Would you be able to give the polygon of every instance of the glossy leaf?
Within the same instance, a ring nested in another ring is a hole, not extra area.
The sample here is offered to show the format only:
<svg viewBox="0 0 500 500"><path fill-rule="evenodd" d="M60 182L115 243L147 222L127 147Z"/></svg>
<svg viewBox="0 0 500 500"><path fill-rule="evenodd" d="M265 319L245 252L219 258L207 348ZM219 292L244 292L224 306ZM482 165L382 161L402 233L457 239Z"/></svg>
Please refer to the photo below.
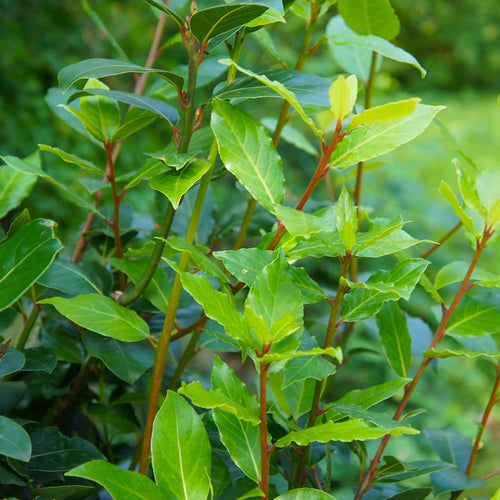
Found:
<svg viewBox="0 0 500 500"><path fill-rule="evenodd" d="M37 176L29 173L25 173L14 169L8 165L4 165L0 167L0 218L2 218L11 210L19 206L24 199L30 194L31 190L36 182Z"/></svg>
<svg viewBox="0 0 500 500"><path fill-rule="evenodd" d="M409 332L405 315L396 302L390 302L386 302L378 314L376 319L380 337L385 352L391 366L397 375L407 378L411 360L411 338Z"/></svg>
<svg viewBox="0 0 500 500"><path fill-rule="evenodd" d="M199 304L203 306L205 314L210 318L215 320L225 328L226 334L235 339L242 341L250 347L255 347L258 345L252 335L242 315L236 310L233 297L226 293L220 292L214 289L208 279L202 276L188 273L183 273L181 278L184 287Z"/></svg>
<svg viewBox="0 0 500 500"><path fill-rule="evenodd" d="M138 343L122 342L113 338L107 337L89 332L83 336L83 342L88 353L102 361L113 374L130 384L135 383L144 372L153 366L155 353L153 347L148 343Z"/></svg>
<svg viewBox="0 0 500 500"><path fill-rule="evenodd" d="M250 285L254 282L261 270L275 258L275 252L263 250L256 248L243 248L238 250L234 250L218 251L214 252L214 256L222 261L227 270L240 281Z"/></svg>
<svg viewBox="0 0 500 500"><path fill-rule="evenodd" d="M69 438L61 434L57 428L53 427L46 427L36 430L31 434L32 446L32 455L27 468L32 471L55 472L64 472L79 465L94 459L99 459L103 458L102 454L89 442L83 439L75 437Z"/></svg>
<svg viewBox="0 0 500 500"><path fill-rule="evenodd" d="M219 84L214 90L215 96L221 99L256 99L265 97L270 98L280 98L285 97L282 93L291 92L290 98L293 99L293 95L302 106L326 107L330 107L328 96L328 92L332 82L328 79L315 75L299 71L279 69L277 70L271 70L259 75L259 79L253 76L255 73L249 72L251 76L236 79L234 83L227 85ZM277 86L276 90L271 83L273 83Z"/></svg>
<svg viewBox="0 0 500 500"><path fill-rule="evenodd" d="M288 88L282 83L276 80L272 80L265 75L255 73L238 65L233 61L229 59L223 59L218 62L227 65L236 67L241 72L257 80L282 97L292 106L302 119L311 129L317 137L322 138L322 133L316 126L312 119L308 116L294 92Z"/></svg>
<svg viewBox="0 0 500 500"><path fill-rule="evenodd" d="M339 12L342 16L349 27L361 35L375 35L389 40L398 35L400 28L400 22L391 5L389 0L339 0L338 5Z"/></svg>
<svg viewBox="0 0 500 500"><path fill-rule="evenodd" d="M275 353L271 352L264 355L257 360L261 363L275 362L277 361L307 357L329 356L341 363L343 358L341 347L326 347L328 348L312 347L314 348L304 351L300 351L280 353L280 352Z"/></svg>
<svg viewBox="0 0 500 500"><path fill-rule="evenodd" d="M335 373L336 369L335 365L322 357L308 357L306 358L298 358L290 360L286 366L285 371L285 378L283 383L283 387L286 387L298 381L309 379L322 380L327 378Z"/></svg>
<svg viewBox="0 0 500 500"><path fill-rule="evenodd" d="M279 253L276 258L261 271L255 280L246 299L245 308L245 318L248 324L254 331L262 346L274 344L302 328L303 316L303 308L300 292L292 281L288 269L288 265L283 254Z"/></svg>
<svg viewBox="0 0 500 500"><path fill-rule="evenodd" d="M320 258L325 256L334 257L345 255L345 247L338 232L329 231L313 234L307 239L299 238L292 240L289 244L285 244L283 247L288 259L292 262L302 258Z"/></svg>
<svg viewBox="0 0 500 500"><path fill-rule="evenodd" d="M179 394L187 396L192 402L192 404L198 407L211 409L216 408L234 415L241 420L247 421L255 425L260 422L259 413L259 408L257 404L251 406L252 408L239 404L219 391L213 390L208 390L203 387L200 381L196 381L189 384L183 383L179 390Z"/></svg>
<svg viewBox="0 0 500 500"><path fill-rule="evenodd" d="M240 4L234 4L230 5L223 5L200 10L194 13L190 20L190 28L192 33L201 43L206 44L210 40L219 37L217 41L221 43L225 38L220 35L230 36L235 30L255 19L267 10L267 7L262 5Z"/></svg>
<svg viewBox="0 0 500 500"><path fill-rule="evenodd" d="M182 29L184 24L184 20L172 9L162 2L155 0L143 0L152 6L158 9L172 19L177 25L179 29Z"/></svg>
<svg viewBox="0 0 500 500"><path fill-rule="evenodd" d="M101 485L111 494L113 498L127 500L161 500L163 497L158 487L147 476L134 472L122 469L114 465L103 460L95 460L79 466L66 473L69 476L84 478L95 482Z"/></svg>
<svg viewBox="0 0 500 500"><path fill-rule="evenodd" d="M40 151L50 152L55 154L67 163L74 164L85 170L92 171L102 175L103 173L103 169L98 167L91 162L87 160L81 158L76 155L66 152L59 148L50 146L43 144L39 144Z"/></svg>
<svg viewBox="0 0 500 500"><path fill-rule="evenodd" d="M415 57L401 48L394 45L385 39L374 35L360 35L353 32L339 32L334 29L335 24L329 23L327 30L328 39L334 50L339 47L346 47L366 49L376 52L382 56L392 60L413 66L420 71L422 77L426 76L426 71L421 65Z"/></svg>
<svg viewBox="0 0 500 500"><path fill-rule="evenodd" d="M325 443L332 440L346 442L357 440L365 440L376 439L388 434L396 437L405 434L418 434L419 431L410 427L399 426L390 429L382 427L369 426L364 422L358 419L351 419L344 422L328 422L324 424L320 424L313 427L298 431L293 431L276 441L276 447L282 447L289 446L293 442L301 446L305 446L312 442L321 442Z"/></svg>
<svg viewBox="0 0 500 500"><path fill-rule="evenodd" d="M36 219L26 224L9 238L0 243L0 310L7 308L20 297L46 271L61 248L59 240L54 237L53 229L54 222L44 219Z"/></svg>
<svg viewBox="0 0 500 500"><path fill-rule="evenodd" d="M277 406L282 414L286 415L287 417L292 416L295 421L301 416L309 412L311 408L316 382L314 379L310 379L296 382L287 387L283 387L284 379L284 375L281 371L273 374L269 377L269 387L273 390L270 394L270 398Z"/></svg>
<svg viewBox="0 0 500 500"><path fill-rule="evenodd" d="M281 160L272 143L271 139L263 127L249 115L225 101L215 99L213 103L213 109L211 126L217 140L220 155L227 169L236 176L241 183L258 202L271 212L275 213L275 206L282 203L284 196L284 179Z"/></svg>
<svg viewBox="0 0 500 500"><path fill-rule="evenodd" d="M52 264L37 282L45 287L60 291L66 294L73 295L95 293L101 293L100 286L95 277L88 273L84 266L76 264L66 260L59 258L52 263Z"/></svg>
<svg viewBox="0 0 500 500"><path fill-rule="evenodd" d="M424 357L437 358L464 357L467 358L475 358L479 357L484 358L500 358L500 353L496 352L479 352L463 349L441 349L429 349L423 352Z"/></svg>
<svg viewBox="0 0 500 500"><path fill-rule="evenodd" d="M149 336L149 327L135 311L123 307L110 298L96 294L89 294L69 298L55 297L39 301L39 304L51 304L64 316L82 327L105 336L126 342L132 342L144 339Z"/></svg>
<svg viewBox="0 0 500 500"><path fill-rule="evenodd" d="M22 351L18 350L9 343L8 348L5 343L0 345L0 347L3 351L3 355L0 359L0 377L6 376L12 373L15 373L21 370L24 366L26 362L26 358Z"/></svg>
<svg viewBox="0 0 500 500"><path fill-rule="evenodd" d="M329 207L330 209L325 210L320 214L313 214L307 213L301 210L297 210L287 206L282 205L277 207L276 214L278 218L286 228L288 233L294 236L309 238L311 234L333 229L334 225L334 221L333 210Z"/></svg>
<svg viewBox="0 0 500 500"><path fill-rule="evenodd" d="M483 301L478 301L470 297L465 296L461 301L451 318L446 327L447 334L461 336L476 336L500 332L500 306L496 303L490 303Z"/></svg>
<svg viewBox="0 0 500 500"><path fill-rule="evenodd" d="M30 459L32 450L30 438L28 434L21 425L10 419L0 414L0 454L24 462L28 462Z"/></svg>
<svg viewBox="0 0 500 500"><path fill-rule="evenodd" d="M200 180L210 167L210 162L200 159L196 159L180 170L170 169L163 173L156 175L149 180L149 186L165 195L169 200L174 208L177 209L182 198L189 189Z"/></svg>
<svg viewBox="0 0 500 500"><path fill-rule="evenodd" d="M366 161L390 152L397 147L410 141L422 133L427 127L438 112L445 108L441 106L431 106L418 104L414 113L390 122L378 122L357 127L342 140L332 155L330 163L331 168L340 169L346 168L361 161Z"/></svg>
<svg viewBox="0 0 500 500"><path fill-rule="evenodd" d="M168 121L170 124L174 125L178 122L179 118L178 112L175 108L163 101L158 99L146 96L141 96L131 93L119 91L94 88L88 88L71 94L68 103L78 98L88 98L88 96L100 96L115 101L121 102L142 109L149 111ZM69 110L67 105L65 108ZM118 131L118 127L114 130Z"/></svg>
<svg viewBox="0 0 500 500"><path fill-rule="evenodd" d="M66 92L73 84L82 79L99 78L129 73L154 73L170 81L177 88L182 89L183 83L183 78L175 73L159 69L151 68L146 68L129 62L112 59L98 58L90 58L67 66L58 72L58 83L63 92Z"/></svg>
<svg viewBox="0 0 500 500"><path fill-rule="evenodd" d="M172 498L188 500L206 499L210 490L211 449L207 433L200 418L187 401L173 391L168 391L165 399L156 416L153 427L151 450L153 467L156 481L163 498Z"/></svg>
<svg viewBox="0 0 500 500"><path fill-rule="evenodd" d="M356 235L358 228L358 217L354 203L347 191L345 187L343 187L340 195L335 206L335 224L347 251L350 252L356 244Z"/></svg>
<svg viewBox="0 0 500 500"><path fill-rule="evenodd" d="M325 492L316 489L308 488L301 488L297 489L291 490L275 498L275 500L334 500L336 498Z"/></svg>
<svg viewBox="0 0 500 500"><path fill-rule="evenodd" d="M403 101L392 102L382 105L366 109L362 112L353 116L350 123L349 128L354 128L359 125L373 123L381 121L384 122L392 121L409 115L415 111L417 105L421 100L418 98L411 98Z"/></svg>
<svg viewBox="0 0 500 500"><path fill-rule="evenodd" d="M124 139L147 126L158 118L158 115L151 112L132 107L128 110L123 122L116 130L113 134L110 139L111 142L116 142Z"/></svg>

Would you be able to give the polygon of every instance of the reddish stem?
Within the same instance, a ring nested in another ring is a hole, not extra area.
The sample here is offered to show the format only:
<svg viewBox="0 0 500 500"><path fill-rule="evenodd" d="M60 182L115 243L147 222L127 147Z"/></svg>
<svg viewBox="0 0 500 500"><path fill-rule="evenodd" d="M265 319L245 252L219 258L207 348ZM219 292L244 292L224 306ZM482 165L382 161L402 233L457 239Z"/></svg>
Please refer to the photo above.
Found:
<svg viewBox="0 0 500 500"><path fill-rule="evenodd" d="M262 363L260 367L260 418L260 422L259 426L260 434L261 466L261 477L259 483L259 487L264 494L264 500L269 500L269 468L271 451L268 443L267 418L267 374L271 363Z"/></svg>

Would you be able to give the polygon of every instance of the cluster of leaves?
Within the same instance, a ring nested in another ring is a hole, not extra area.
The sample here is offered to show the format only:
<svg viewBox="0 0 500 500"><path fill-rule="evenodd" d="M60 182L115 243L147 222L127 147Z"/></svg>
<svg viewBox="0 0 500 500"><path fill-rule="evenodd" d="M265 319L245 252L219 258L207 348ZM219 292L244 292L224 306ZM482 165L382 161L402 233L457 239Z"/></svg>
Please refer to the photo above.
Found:
<svg viewBox="0 0 500 500"><path fill-rule="evenodd" d="M477 264L484 250L495 242L500 221L499 170L456 164L461 202L446 182L440 191L452 207L472 248L468 261L451 262L433 273L428 259L440 246L411 236L402 219L373 217L362 203L362 172L377 158L416 138L443 108L423 104L416 98L371 107L374 79L382 57L425 71L412 55L390 42L400 31L400 22L388 0L261 0L241 2L147 2L158 18L157 33L146 66L116 59L88 59L61 69L58 89L51 89L49 101L63 121L95 146L97 162L44 143L29 157L2 156L0 215L16 213L0 243L1 405L0 428L0 491L5 498L96 498L99 484L116 499L299 498L318 500L346 497L414 499L486 485L470 475L486 424L499 396L498 306L482 290L500 287L500 278ZM492 391L473 445L455 431L424 430L440 459L405 462L384 453L389 438L420 433L405 421L408 402L428 366L448 357L483 358L491 364ZM21 206L40 177L88 215L84 221L75 220L81 235L69 252L63 251L52 220L34 218ZM163 150L145 153L145 161L129 171L120 170L120 149L135 134L159 124L168 129ZM297 202L287 193L288 161L277 151L280 138L307 153L315 169ZM286 68L271 35L274 25L294 16L304 24L304 41L293 70ZM354 359L375 355L385 378L330 398L332 383L350 377ZM346 74L323 78L303 72L304 61L326 43ZM251 70L240 65L240 56L251 39L281 67ZM423 316L435 334L426 350L413 347L409 315ZM154 54L181 45L186 50L185 68L153 68ZM78 169L70 184L43 168L40 154ZM214 199L228 189L247 199L242 211L222 206L215 217ZM112 90L103 80L136 74L134 91ZM160 202L141 220L133 203L156 192ZM208 377L189 363L210 353L213 364ZM336 268L335 277L312 277L309 263ZM228 362L235 355L251 368L245 377ZM159 46L164 23L174 24L177 33ZM378 340L361 348L355 342L376 328ZM379 440L379 447L368 466L367 440ZM428 300L423 307L412 298L417 288ZM259 115L278 101L275 117ZM318 185L325 183L330 197L322 199ZM374 272L358 272L368 260ZM248 231L258 218L257 233Z"/></svg>

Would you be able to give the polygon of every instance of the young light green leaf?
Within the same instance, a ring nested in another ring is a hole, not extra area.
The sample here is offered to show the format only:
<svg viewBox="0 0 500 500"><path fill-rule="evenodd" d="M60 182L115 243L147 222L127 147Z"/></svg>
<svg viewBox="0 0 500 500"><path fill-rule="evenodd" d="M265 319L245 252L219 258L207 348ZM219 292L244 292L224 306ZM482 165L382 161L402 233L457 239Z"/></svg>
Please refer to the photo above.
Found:
<svg viewBox="0 0 500 500"><path fill-rule="evenodd" d="M390 40L398 35L400 28L400 22L391 5L389 0L339 0L338 5L339 12L349 27L361 35L375 35Z"/></svg>
<svg viewBox="0 0 500 500"><path fill-rule="evenodd" d="M160 174L156 175L149 180L149 186L165 195L169 200L174 208L177 209L182 198L188 190L196 184L210 168L210 162L200 159L194 159L185 167L180 170L170 169Z"/></svg>
<svg viewBox="0 0 500 500"><path fill-rule="evenodd" d="M185 399L172 391L168 391L165 399L156 416L153 427L151 450L153 467L156 481L163 498L172 498L186 500L206 499L210 489L211 449L207 433L198 415Z"/></svg>
<svg viewBox="0 0 500 500"><path fill-rule="evenodd" d="M170 81L175 86L181 90L183 86L183 78L175 73L159 69L150 68L146 68L129 62L111 59L99 58L90 58L67 66L60 70L58 74L58 83L63 92L66 92L73 84L82 79L99 78L129 73L154 73Z"/></svg>
<svg viewBox="0 0 500 500"><path fill-rule="evenodd" d="M341 74L332 84L329 90L329 94L330 109L333 115L333 119L336 121L342 121L349 115L350 115L356 102L358 87L356 75L350 75L347 79Z"/></svg>
<svg viewBox="0 0 500 500"><path fill-rule="evenodd" d="M411 359L411 338L408 329L405 315L396 302L392 301L387 301L378 314L376 320L379 331L380 338L387 357L392 367L396 374L402 377L407 377Z"/></svg>
<svg viewBox="0 0 500 500"><path fill-rule="evenodd" d="M190 28L192 33L201 43L206 45L209 41L217 37L217 42L221 43L225 38L230 36L234 31L260 16L267 10L267 6L255 4L235 4L231 5L223 5L200 10L194 13L190 20Z"/></svg>
<svg viewBox="0 0 500 500"><path fill-rule="evenodd" d="M500 353L496 352L480 352L462 349L439 349L435 348L424 351L423 356L430 358L446 358L455 357L476 358L478 357L490 359L500 358Z"/></svg>
<svg viewBox="0 0 500 500"><path fill-rule="evenodd" d="M322 133L316 126L312 119L307 115L294 92L293 92L279 81L275 80L270 80L266 75L258 74L243 68L230 59L222 59L218 62L230 66L234 66L241 72L257 80L271 89L275 92L283 97L290 105L294 107L297 112L302 119L311 129L317 137L322 138Z"/></svg>
<svg viewBox="0 0 500 500"><path fill-rule="evenodd" d="M225 328L227 335L241 341L250 348L259 346L258 342L251 333L248 326L245 322L243 315L237 311L232 296L214 289L208 279L203 276L189 273L183 273L181 277L183 285L186 290L199 304L203 306L205 314L210 318L215 320Z"/></svg>
<svg viewBox="0 0 500 500"><path fill-rule="evenodd" d="M442 179L439 191L451 205L455 213L461 220L467 230L477 239L481 237L481 234L474 229L474 222L472 218L467 214L462 206L459 202L450 186Z"/></svg>
<svg viewBox="0 0 500 500"><path fill-rule="evenodd" d="M49 304L54 305L58 312L80 326L96 333L126 342L132 342L144 339L149 336L149 328L146 322L134 311L121 306L111 298L96 294L89 294L69 298L55 297L39 301L39 304Z"/></svg>
<svg viewBox="0 0 500 500"><path fill-rule="evenodd" d="M329 422L299 431L293 431L276 441L276 446L281 448L289 445L293 442L301 446L305 446L312 442L327 442L332 440L346 442L350 442L356 440L365 440L376 439L388 434L396 437L405 434L418 434L419 431L410 427L400 426L389 428L371 426L358 419L351 419L344 422Z"/></svg>
<svg viewBox="0 0 500 500"><path fill-rule="evenodd" d="M220 155L227 169L236 176L242 184L256 200L273 214L276 206L282 203L284 196L284 178L282 168L281 159L275 149L269 136L263 127L249 115L225 101L214 99L211 126L217 140Z"/></svg>
<svg viewBox="0 0 500 500"><path fill-rule="evenodd" d="M59 148L50 146L44 144L40 144L37 146L41 149L39 150L53 153L60 157L64 161L71 164L75 164L85 170L93 171L102 175L104 170L95 165L91 162L87 160L81 158L76 155L66 152Z"/></svg>
<svg viewBox="0 0 500 500"><path fill-rule="evenodd" d="M30 438L28 434L23 427L12 420L0 414L0 454L24 462L28 462L30 459L32 450Z"/></svg>
<svg viewBox="0 0 500 500"><path fill-rule="evenodd" d="M239 404L219 391L215 390L206 390L198 380L189 384L183 383L181 387L178 391L179 394L187 396L191 400L193 405L203 408L207 408L211 409L216 408L230 413L234 415L239 419L252 423L255 425L260 422L259 413L259 408L257 404L253 405L252 408Z"/></svg>
<svg viewBox="0 0 500 500"><path fill-rule="evenodd" d="M309 488L301 488L297 489L291 490L275 498L275 500L335 500L335 498L329 494L323 491L315 489Z"/></svg>
<svg viewBox="0 0 500 500"><path fill-rule="evenodd" d="M294 359L305 357L329 356L341 363L343 358L342 350L338 347L331 347L325 348L315 347L306 351L299 351L284 353L268 353L258 359L259 363L266 363L279 361L283 360Z"/></svg>
<svg viewBox="0 0 500 500"><path fill-rule="evenodd" d="M89 96L95 96L109 99L113 101L122 102L151 112L168 121L171 125L175 125L179 119L179 114L175 108L161 100L147 96L140 96L135 94L120 91L108 90L101 88L86 88L84 90L73 93L68 100L68 103L78 98L86 99ZM80 118L82 114L77 112L68 106L63 107ZM115 131L118 132L118 126Z"/></svg>
<svg viewBox="0 0 500 500"><path fill-rule="evenodd" d="M500 199L500 168L489 168L481 172L476 179L476 188L480 203L489 211Z"/></svg>
<svg viewBox="0 0 500 500"><path fill-rule="evenodd" d="M378 122L389 122L406 116L412 114L415 110L417 105L420 101L420 98L411 98L406 100L394 102L366 109L362 113L354 115L353 116L349 125L351 129L363 124L366 124Z"/></svg>
<svg viewBox="0 0 500 500"><path fill-rule="evenodd" d="M329 23L327 29L327 33L330 44L334 47L334 50L339 47L343 48L347 47L365 49L375 52L389 59L399 62L411 65L420 71L422 78L426 75L426 71L414 56L383 38L373 35L359 35L354 32L346 32L346 33L335 31L333 23Z"/></svg>
<svg viewBox="0 0 500 500"><path fill-rule="evenodd" d="M0 311L8 307L26 292L25 291L39 279L48 268L62 247L61 243L53 235L54 222L44 219L36 219L26 224L10 237L0 243Z"/></svg>
<svg viewBox="0 0 500 500"><path fill-rule="evenodd" d="M288 269L288 265L284 255L280 252L273 261L264 268L255 280L246 299L245 308L245 318L248 324L254 331L262 346L277 343L302 328L303 316L303 308L300 291L292 282Z"/></svg>
<svg viewBox="0 0 500 500"><path fill-rule="evenodd" d="M311 234L333 229L334 224L333 207L329 207L329 209L324 211L319 215L307 213L301 210L297 210L291 207L282 205L277 207L276 211L276 215L286 228L289 234L298 237L309 238Z"/></svg>
<svg viewBox="0 0 500 500"><path fill-rule="evenodd" d="M28 196L37 180L37 176L29 173L21 172L8 165L3 165L0 169L0 218L4 217L9 211L19 206L24 199Z"/></svg>
<svg viewBox="0 0 500 500"><path fill-rule="evenodd" d="M330 164L330 168L341 169L346 168L361 161L365 161L385 154L417 137L425 130L438 112L445 108L441 106L431 106L418 104L413 113L390 122L377 122L356 127L341 141L332 155Z"/></svg>
<svg viewBox="0 0 500 500"><path fill-rule="evenodd" d="M447 333L451 335L462 336L478 336L500 332L500 308L497 304L484 301L479 301L470 297L466 296L461 301L451 318L446 328Z"/></svg>
<svg viewBox="0 0 500 500"><path fill-rule="evenodd" d="M125 470L103 460L96 460L86 463L75 468L66 473L67 476L84 478L95 482L101 485L111 494L113 498L127 500L161 500L163 497L161 492L154 482L146 476L132 471Z"/></svg>
<svg viewBox="0 0 500 500"><path fill-rule="evenodd" d="M335 206L335 224L345 246L346 250L349 254L356 244L356 235L358 228L358 218L355 205L352 199L344 186Z"/></svg>

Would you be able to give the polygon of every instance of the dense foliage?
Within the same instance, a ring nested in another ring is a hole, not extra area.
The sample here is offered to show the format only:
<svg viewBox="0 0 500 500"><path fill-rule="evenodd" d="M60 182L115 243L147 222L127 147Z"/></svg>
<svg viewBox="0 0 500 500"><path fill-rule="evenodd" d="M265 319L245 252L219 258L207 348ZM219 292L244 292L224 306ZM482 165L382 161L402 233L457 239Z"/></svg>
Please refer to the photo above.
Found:
<svg viewBox="0 0 500 500"><path fill-rule="evenodd" d="M404 220L397 185L402 179L419 194L414 171L390 178L382 194L370 175L385 169L380 157L417 139L443 109L412 96L390 101L377 94L377 76L403 67L422 77L427 72L416 58L393 41L404 41L419 19L399 18L389 0L262 0L234 2L143 1L83 5L96 28L73 29L66 50L48 58L58 69L58 87L49 88L45 100L59 121L61 143L45 130L38 148L23 140L23 154L4 150L0 170L0 392L0 493L4 499L102 498L105 490L115 499L201 499L271 498L283 500L458 498L462 496L499 499L494 413L500 398L498 227L500 223L500 168L476 164L461 145L455 145L454 181L446 171L440 185L441 205L412 197L414 214L424 219L430 209L442 236L421 234L430 222ZM80 35L95 36L94 52L79 61L68 55ZM77 24L74 4L46 10L55 18ZM35 48L20 47L16 60L26 59ZM34 117L19 115L28 136ZM52 54L50 36L40 45L41 53ZM444 408L459 409L464 418L449 418ZM3 94L15 94L22 112L23 96L9 87ZM48 18L35 16L34 27L40 29ZM38 2L26 2L25 8L41 12ZM116 58L98 53L109 44ZM430 18L424 1L418 14ZM142 36L127 36L125 25Z"/></svg>

